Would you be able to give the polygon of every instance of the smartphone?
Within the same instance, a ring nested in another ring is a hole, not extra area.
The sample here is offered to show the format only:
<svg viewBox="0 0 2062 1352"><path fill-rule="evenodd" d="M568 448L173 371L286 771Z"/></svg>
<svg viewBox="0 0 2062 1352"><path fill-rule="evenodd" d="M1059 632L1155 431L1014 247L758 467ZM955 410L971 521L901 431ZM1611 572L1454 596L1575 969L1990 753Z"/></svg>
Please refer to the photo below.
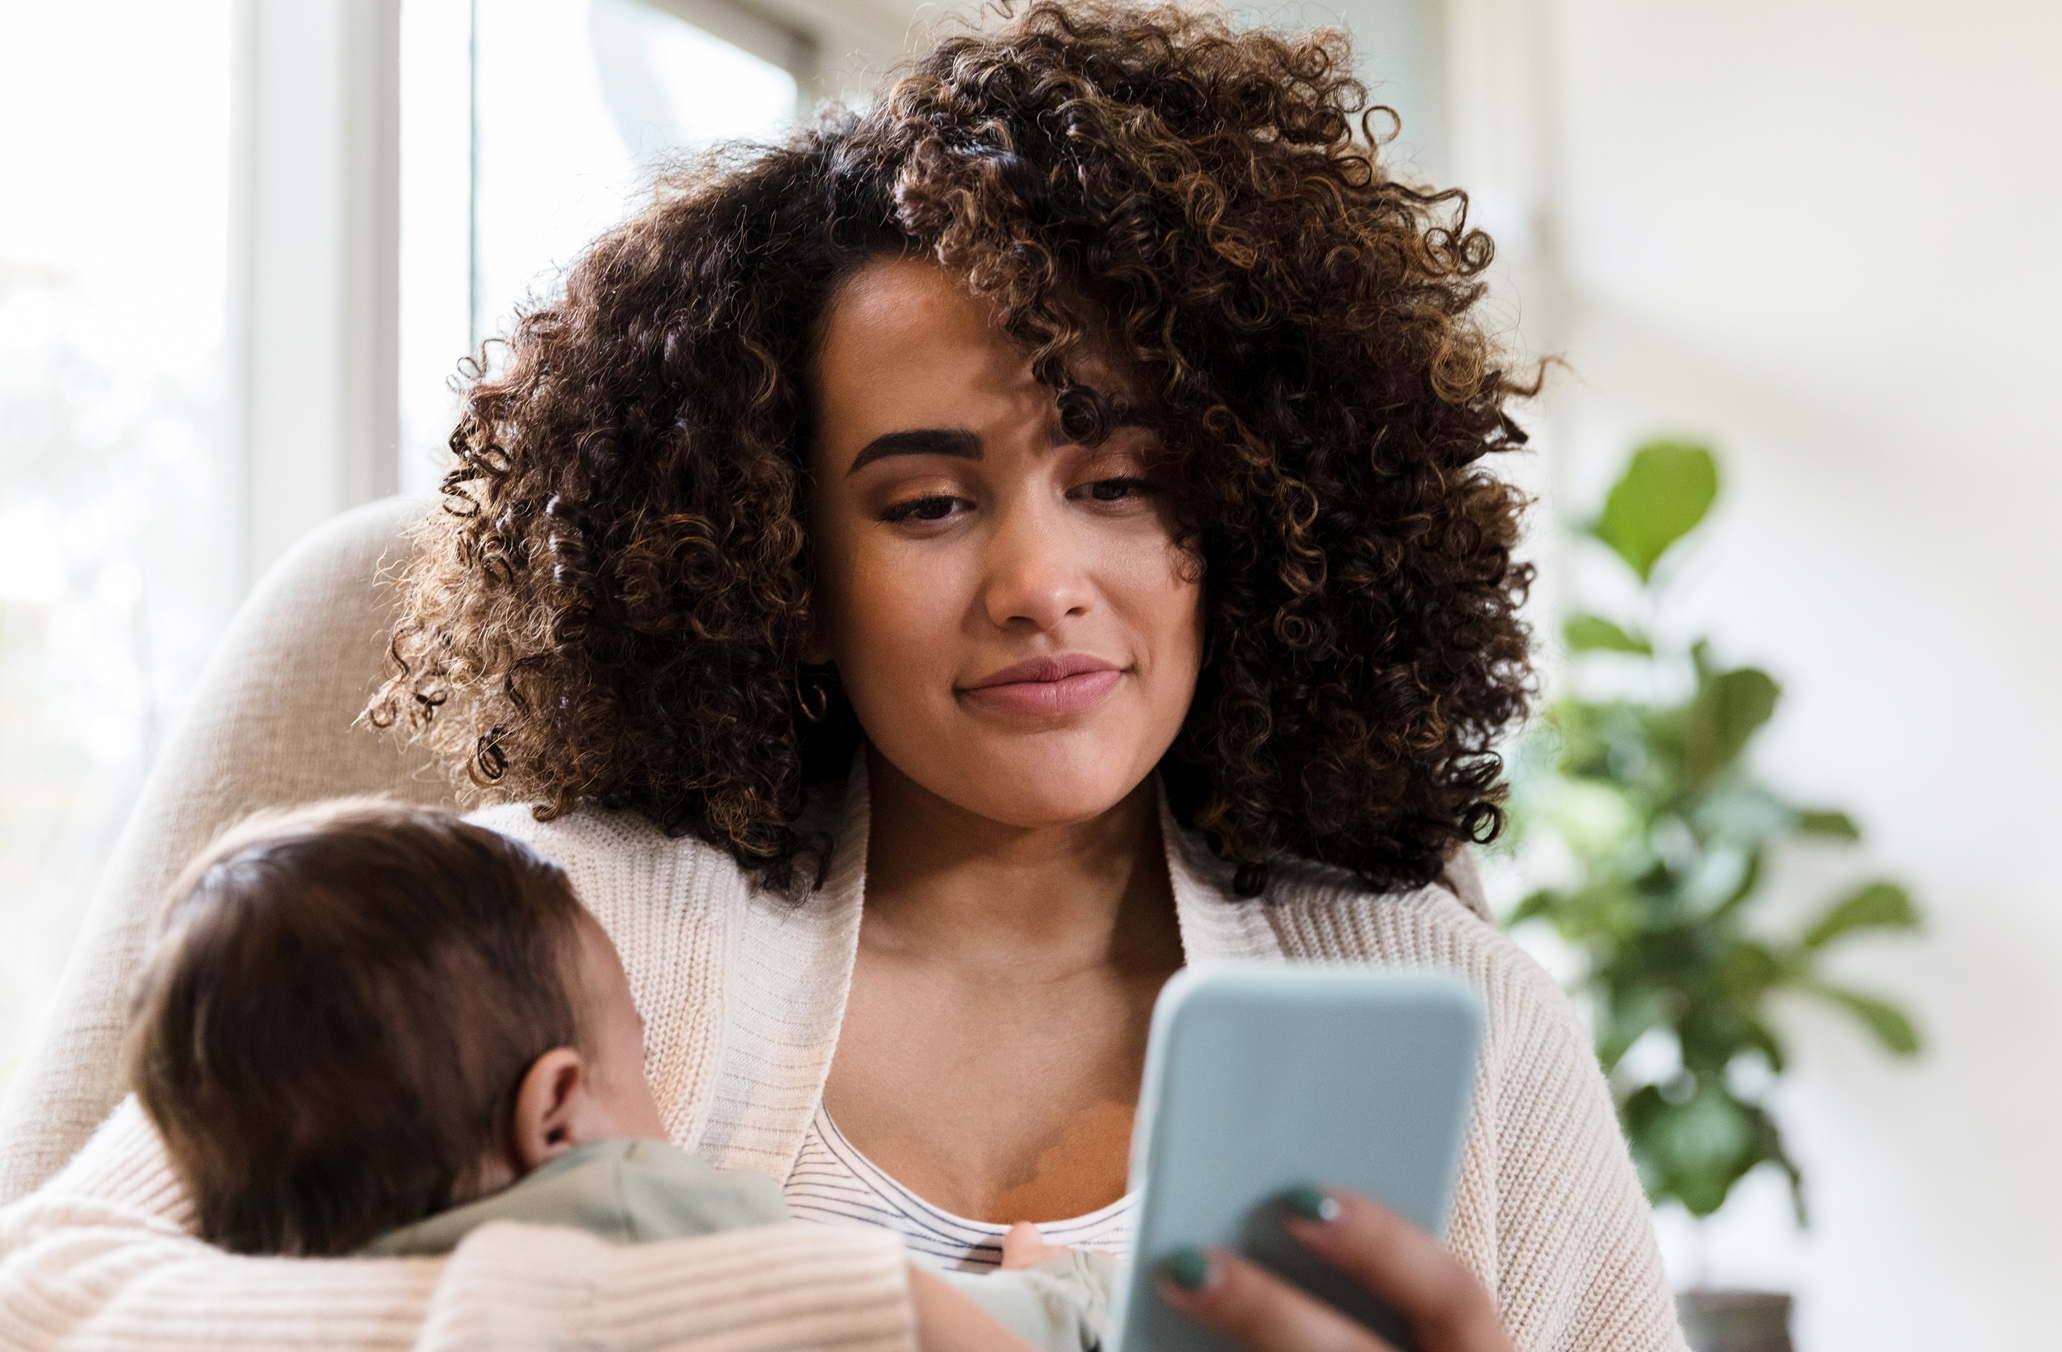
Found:
<svg viewBox="0 0 2062 1352"><path fill-rule="evenodd" d="M1468 1117L1483 1017L1479 996L1459 978L1437 973L1323 965L1235 962L1183 970L1165 985L1153 1013L1131 1161L1131 1187L1143 1193L1132 1259L1112 1312L1113 1352L1233 1352L1233 1346L1164 1303L1157 1290L1161 1263L1181 1247L1224 1246L1251 1258L1405 1348L1412 1346L1407 1326L1364 1288L1310 1254L1284 1228L1283 1194L1308 1183L1370 1195L1433 1234L1443 1236Z"/></svg>

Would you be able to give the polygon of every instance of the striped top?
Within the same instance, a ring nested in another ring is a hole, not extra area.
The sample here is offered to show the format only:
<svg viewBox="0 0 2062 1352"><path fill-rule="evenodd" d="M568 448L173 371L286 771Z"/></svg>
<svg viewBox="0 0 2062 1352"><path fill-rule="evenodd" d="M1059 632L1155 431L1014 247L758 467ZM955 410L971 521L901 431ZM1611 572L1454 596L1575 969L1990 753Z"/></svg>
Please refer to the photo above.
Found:
<svg viewBox="0 0 2062 1352"><path fill-rule="evenodd" d="M784 1197L791 1218L837 1225L863 1224L899 1233L908 1250L962 1270L987 1270L999 1267L1005 1225L971 1220L951 1214L923 1200L872 1163L843 1137L827 1110L819 1103L808 1127L796 1164L784 1185ZM1042 1239L1047 1245L1101 1251L1121 1260L1130 1254L1138 1195L1135 1191L1092 1213L1066 1220L1038 1224Z"/></svg>

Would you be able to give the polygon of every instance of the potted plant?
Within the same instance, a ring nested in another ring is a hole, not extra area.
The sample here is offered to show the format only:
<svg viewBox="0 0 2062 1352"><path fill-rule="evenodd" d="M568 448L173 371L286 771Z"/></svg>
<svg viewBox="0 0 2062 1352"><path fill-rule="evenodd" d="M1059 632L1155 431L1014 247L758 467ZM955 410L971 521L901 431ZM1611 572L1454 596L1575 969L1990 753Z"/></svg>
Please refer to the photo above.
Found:
<svg viewBox="0 0 2062 1352"><path fill-rule="evenodd" d="M1789 1061L1769 997L1787 991L1828 1002L1852 1014L1891 1054L1913 1056L1920 1044L1911 1022L1894 1003L1828 978L1823 959L1845 939L1863 930L1914 929L1919 915L1903 886L1878 878L1831 899L1801 929L1774 933L1758 912L1771 855L1794 842L1853 843L1861 832L1842 810L1796 806L1756 777L1746 753L1781 698L1777 681L1755 667L1725 667L1705 639L1670 641L1663 613L1669 569L1656 567L1704 518L1719 490L1716 461L1703 447L1661 441L1640 447L1583 536L1608 548L1638 583L1629 614L1573 613L1561 628L1571 660L1568 686L1521 749L1513 794L1510 842L1559 837L1566 879L1530 892L1507 918L1508 926L1549 923L1586 961L1577 989L1593 1008L1595 1039L1649 1200L1675 1199L1700 1221L1718 1210L1741 1177L1768 1164L1787 1174L1800 1224L1805 1220L1803 1181L1764 1098ZM1692 1291L1681 1297L1686 1332L1697 1349L1788 1349L1787 1294ZM1643 1039L1652 1055L1626 1056Z"/></svg>

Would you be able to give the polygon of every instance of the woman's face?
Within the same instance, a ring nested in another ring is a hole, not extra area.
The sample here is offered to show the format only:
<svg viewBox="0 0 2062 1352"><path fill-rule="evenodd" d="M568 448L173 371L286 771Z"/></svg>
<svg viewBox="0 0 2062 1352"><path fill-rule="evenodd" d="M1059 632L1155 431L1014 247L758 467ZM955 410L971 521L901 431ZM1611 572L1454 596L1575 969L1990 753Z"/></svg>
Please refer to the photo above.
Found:
<svg viewBox="0 0 2062 1352"><path fill-rule="evenodd" d="M1115 805L1147 776L1176 736L1195 690L1201 655L1200 583L1174 540L1172 504L1160 487L1160 443L1149 430L1123 427L1095 449L1070 443L1061 431L1052 389L1033 379L1027 355L994 327L990 310L940 267L916 261L882 261L865 267L842 288L828 313L816 376L819 420L811 526L820 566L824 645L874 749L908 779L955 806L1003 824L1030 827L1087 821ZM1115 400L1127 393L1121 374L1084 364L1079 377Z"/></svg>

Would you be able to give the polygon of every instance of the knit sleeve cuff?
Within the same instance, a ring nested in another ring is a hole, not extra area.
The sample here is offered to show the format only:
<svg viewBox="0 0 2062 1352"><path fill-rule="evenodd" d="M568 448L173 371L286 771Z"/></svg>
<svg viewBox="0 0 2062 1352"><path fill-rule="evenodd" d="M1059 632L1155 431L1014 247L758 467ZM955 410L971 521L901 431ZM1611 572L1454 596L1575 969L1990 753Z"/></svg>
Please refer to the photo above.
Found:
<svg viewBox="0 0 2062 1352"><path fill-rule="evenodd" d="M914 1317L900 1238L890 1232L790 1223L642 1245L616 1246L584 1234L514 1222L496 1222L474 1231L450 1258L418 1346L424 1349L511 1345L760 1352L835 1347L862 1352L914 1352Z"/></svg>
<svg viewBox="0 0 2062 1352"><path fill-rule="evenodd" d="M23 1226L18 1213L0 1213L0 1320L8 1347L34 1352L92 1348L97 1352L217 1352L226 1347L296 1347L318 1352L455 1352L504 1346L554 1352L782 1352L834 1348L865 1352L915 1352L914 1315L898 1236L793 1223L644 1245L616 1246L574 1229L497 1222L476 1230L449 1258L307 1260L234 1256L110 1213L103 1203L43 1196L40 1215L50 1224Z"/></svg>

